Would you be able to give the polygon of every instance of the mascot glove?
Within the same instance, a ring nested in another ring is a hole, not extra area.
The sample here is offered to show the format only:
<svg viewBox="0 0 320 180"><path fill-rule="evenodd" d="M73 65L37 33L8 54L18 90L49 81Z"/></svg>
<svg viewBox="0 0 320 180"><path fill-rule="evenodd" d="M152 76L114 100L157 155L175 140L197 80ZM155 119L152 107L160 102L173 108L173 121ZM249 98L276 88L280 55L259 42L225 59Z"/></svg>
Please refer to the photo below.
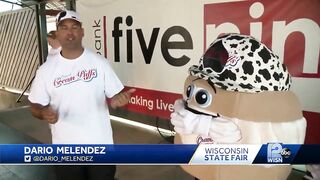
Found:
<svg viewBox="0 0 320 180"><path fill-rule="evenodd" d="M217 118L213 118L211 124L210 128L209 135L212 139L218 143L233 143L237 142L242 138L240 129L232 120L221 117L215 117Z"/></svg>
<svg viewBox="0 0 320 180"><path fill-rule="evenodd" d="M209 115L200 114L196 114L185 109L183 100L176 100L174 106L175 112L171 114L171 122L174 126L175 131L180 134L197 134L205 136L210 136L215 142L220 143L233 143L237 142L242 138L240 129L232 120L221 117L214 118Z"/></svg>
<svg viewBox="0 0 320 180"><path fill-rule="evenodd" d="M189 111L185 109L184 102L184 101L180 99L175 101L174 107L175 113L174 111L171 115L171 122L174 126L174 129L177 133L182 134L197 134L206 135L206 137L209 133L212 117L208 115L199 115Z"/></svg>

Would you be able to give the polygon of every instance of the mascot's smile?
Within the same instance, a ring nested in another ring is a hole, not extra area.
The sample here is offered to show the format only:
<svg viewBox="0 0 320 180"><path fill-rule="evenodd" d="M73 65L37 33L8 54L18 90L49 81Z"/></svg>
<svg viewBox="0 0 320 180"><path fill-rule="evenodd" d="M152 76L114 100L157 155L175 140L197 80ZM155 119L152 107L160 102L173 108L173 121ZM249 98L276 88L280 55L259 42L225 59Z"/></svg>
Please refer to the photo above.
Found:
<svg viewBox="0 0 320 180"><path fill-rule="evenodd" d="M185 105L185 109L195 114L201 114L211 116L212 118L216 118L221 116L217 113L217 115L214 115L202 112L196 110L188 107L187 103L185 101L186 107Z"/></svg>

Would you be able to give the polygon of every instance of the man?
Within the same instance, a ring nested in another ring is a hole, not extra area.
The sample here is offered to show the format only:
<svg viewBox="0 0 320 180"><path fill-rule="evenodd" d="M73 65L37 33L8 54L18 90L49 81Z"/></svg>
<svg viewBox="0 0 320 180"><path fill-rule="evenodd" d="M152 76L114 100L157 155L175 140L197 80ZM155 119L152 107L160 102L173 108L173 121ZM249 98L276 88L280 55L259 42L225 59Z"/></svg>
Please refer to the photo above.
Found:
<svg viewBox="0 0 320 180"><path fill-rule="evenodd" d="M50 55L54 55L60 53L61 49L61 46L56 36L56 31L52 30L54 31L50 31L47 36L47 39L48 43L51 47L49 51L48 52L49 57Z"/></svg>
<svg viewBox="0 0 320 180"><path fill-rule="evenodd" d="M31 103L31 111L34 116L49 123L51 128L52 138L52 143L57 144L113 144L112 130L110 121L108 108L106 102L106 97L111 98L111 107L116 108L127 104L131 95L136 90L132 89L122 93L123 86L110 66L105 58L87 49L82 47L82 40L84 33L78 14L73 11L64 11L57 14L56 23L57 28L56 35L61 45L61 52L54 56L48 56L48 60L38 69L37 74L31 88L29 99ZM115 174L115 166L57 166L57 173L58 179L113 179Z"/></svg>

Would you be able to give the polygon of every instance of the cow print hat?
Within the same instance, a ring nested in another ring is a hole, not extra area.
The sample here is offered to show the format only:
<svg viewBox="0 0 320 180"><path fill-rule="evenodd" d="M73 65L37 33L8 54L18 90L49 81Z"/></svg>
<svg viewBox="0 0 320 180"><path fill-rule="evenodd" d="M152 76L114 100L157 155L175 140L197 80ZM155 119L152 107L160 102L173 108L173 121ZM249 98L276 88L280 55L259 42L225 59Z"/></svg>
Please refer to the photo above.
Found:
<svg viewBox="0 0 320 180"><path fill-rule="evenodd" d="M235 91L252 93L256 93L266 91L288 91L291 85L292 80L285 65L280 62L278 56L275 54L263 44L251 36L235 34L226 34L216 39L210 46L200 60L199 65L192 65L189 70L190 74L212 82L218 87L230 91Z"/></svg>

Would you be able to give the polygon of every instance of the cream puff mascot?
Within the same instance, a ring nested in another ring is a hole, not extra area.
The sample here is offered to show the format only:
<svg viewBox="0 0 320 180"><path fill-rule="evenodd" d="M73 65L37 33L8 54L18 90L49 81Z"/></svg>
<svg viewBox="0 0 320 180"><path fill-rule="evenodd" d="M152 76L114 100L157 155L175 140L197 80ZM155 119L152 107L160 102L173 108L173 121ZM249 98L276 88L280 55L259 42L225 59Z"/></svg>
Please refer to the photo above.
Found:
<svg viewBox="0 0 320 180"><path fill-rule="evenodd" d="M174 107L175 111L171 115L171 121L177 134L175 138L175 144L215 143L220 144L263 144L273 142L300 144L304 142L306 127L306 121L302 114L301 106L295 94L289 90L291 85L291 77L286 67L272 51L259 41L250 36L235 34L228 34L217 38L210 46L200 60L199 65L192 66L189 70L190 75L186 79L185 83L183 100L176 100ZM277 165L269 166L258 165L254 166L242 165L214 165L200 166L181 166L186 171L199 179L222 180L286 180L291 170L291 166L281 166Z"/></svg>

